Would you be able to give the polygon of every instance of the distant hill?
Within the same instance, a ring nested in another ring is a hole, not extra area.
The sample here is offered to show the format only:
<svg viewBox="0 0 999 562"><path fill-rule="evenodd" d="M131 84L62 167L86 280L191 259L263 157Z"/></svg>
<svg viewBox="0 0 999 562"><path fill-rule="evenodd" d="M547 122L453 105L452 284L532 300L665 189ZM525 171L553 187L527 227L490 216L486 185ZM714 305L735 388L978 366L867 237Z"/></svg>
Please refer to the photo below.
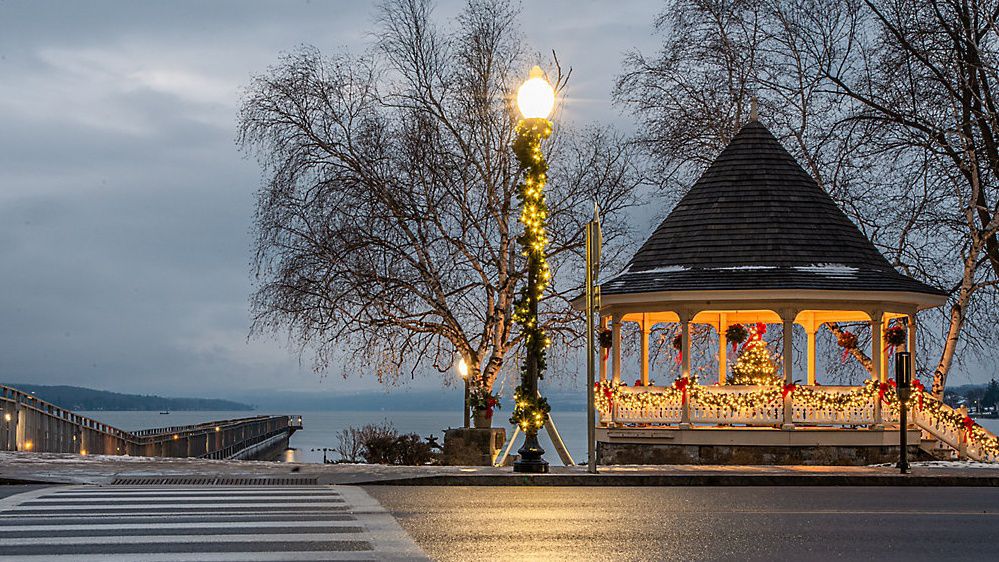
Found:
<svg viewBox="0 0 999 562"><path fill-rule="evenodd" d="M125 394L72 386L56 386L10 383L4 383L9 386L28 393L33 393L40 399L73 411L184 411L217 410L246 411L255 409L252 405L228 400L203 398L170 398L152 395Z"/></svg>

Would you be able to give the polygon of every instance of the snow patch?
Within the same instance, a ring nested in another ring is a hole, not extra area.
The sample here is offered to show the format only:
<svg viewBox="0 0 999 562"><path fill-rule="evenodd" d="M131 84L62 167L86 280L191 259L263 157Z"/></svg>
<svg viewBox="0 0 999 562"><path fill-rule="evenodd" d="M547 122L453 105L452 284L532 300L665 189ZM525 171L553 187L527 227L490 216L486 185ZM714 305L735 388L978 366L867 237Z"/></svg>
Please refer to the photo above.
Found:
<svg viewBox="0 0 999 562"><path fill-rule="evenodd" d="M665 273L670 273L686 271L690 270L688 267L675 265L665 266L648 270L639 271L634 273L646 274Z"/></svg>
<svg viewBox="0 0 999 562"><path fill-rule="evenodd" d="M990 469L994 470L999 468L999 464L994 463L971 461L914 461L909 463L911 467L926 468L966 469ZM884 464L869 465L873 467L886 467L893 468L897 465L894 463L886 463Z"/></svg>
<svg viewBox="0 0 999 562"><path fill-rule="evenodd" d="M712 268L716 270L729 271L757 270L771 270L776 269L776 266L747 265L741 266L734 266L728 267Z"/></svg>
<svg viewBox="0 0 999 562"><path fill-rule="evenodd" d="M841 264L828 263L826 264L817 264L806 266L796 266L794 269L801 272L814 274L837 279L849 279L854 277L859 270L854 267Z"/></svg>

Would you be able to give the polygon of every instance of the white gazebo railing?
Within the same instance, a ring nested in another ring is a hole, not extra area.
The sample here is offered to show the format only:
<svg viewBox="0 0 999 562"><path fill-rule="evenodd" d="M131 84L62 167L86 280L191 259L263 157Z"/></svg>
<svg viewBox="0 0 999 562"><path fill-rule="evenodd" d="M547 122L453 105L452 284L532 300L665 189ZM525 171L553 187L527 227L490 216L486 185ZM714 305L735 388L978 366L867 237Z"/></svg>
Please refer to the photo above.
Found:
<svg viewBox="0 0 999 562"><path fill-rule="evenodd" d="M789 386L783 389L759 386L694 386L685 390L672 387L642 387L614 386L600 403L600 422L608 427L632 424L659 426L691 424L755 427L868 427L884 428L882 424L898 423L898 411L893 389L872 387L801 385ZM910 401L910 423L934 438L958 451L960 456L986 462L999 462L999 443L995 436L968 418L966 412L955 410L936 400L927 392ZM892 392L881 400L884 392Z"/></svg>
<svg viewBox="0 0 999 562"><path fill-rule="evenodd" d="M699 391L690 397L690 418L692 423L732 424L754 426L769 426L782 423L783 415L783 406L778 394L776 400L752 400L768 388L759 386L713 386L711 387L699 387ZM715 400L711 400L712 396L720 398L725 402L742 403L735 408Z"/></svg>
<svg viewBox="0 0 999 562"><path fill-rule="evenodd" d="M658 398L655 404L615 404L610 419L603 419L601 421L619 423L675 424L681 423L683 407L682 398L679 393L671 393ZM664 392L665 388L648 386L649 387L629 387L630 394L660 394Z"/></svg>
<svg viewBox="0 0 999 562"><path fill-rule="evenodd" d="M792 423L803 425L836 426L873 425L881 422L876 398L866 398L862 400L850 399L852 395L856 395L861 388L854 386L803 386L801 391L827 398L828 402L796 398L795 393L791 393L791 415ZM836 406L837 399L844 400L849 403L844 407Z"/></svg>

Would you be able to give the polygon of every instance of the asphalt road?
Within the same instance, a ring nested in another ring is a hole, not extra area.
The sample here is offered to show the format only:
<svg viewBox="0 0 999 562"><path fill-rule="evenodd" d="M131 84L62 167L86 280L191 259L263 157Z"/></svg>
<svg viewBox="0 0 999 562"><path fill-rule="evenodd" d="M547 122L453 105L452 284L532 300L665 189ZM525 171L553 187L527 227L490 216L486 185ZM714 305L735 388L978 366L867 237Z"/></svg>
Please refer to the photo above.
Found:
<svg viewBox="0 0 999 562"><path fill-rule="evenodd" d="M904 560L998 559L999 555L999 489L979 488L691 487L678 488L574 487L407 487L371 486L364 489L390 511L422 549L435 560Z"/></svg>

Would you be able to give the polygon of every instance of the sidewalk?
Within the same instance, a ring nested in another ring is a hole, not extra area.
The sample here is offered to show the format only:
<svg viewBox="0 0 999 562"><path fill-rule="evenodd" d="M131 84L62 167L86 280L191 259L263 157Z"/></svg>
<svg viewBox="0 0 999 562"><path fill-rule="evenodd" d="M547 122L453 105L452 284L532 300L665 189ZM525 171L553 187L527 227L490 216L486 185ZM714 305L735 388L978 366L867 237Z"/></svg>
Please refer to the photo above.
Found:
<svg viewBox="0 0 999 562"><path fill-rule="evenodd" d="M901 475L892 467L749 466L700 466L690 465L601 467L598 474L588 474L584 467L553 466L550 475L525 475L513 473L511 468L426 466L420 467L344 464L333 465L168 458L102 456L97 455L82 457L72 454L0 452L0 483L111 484L116 478L167 477L237 477L241 478L294 477L316 478L320 484L380 485L487 486L527 485L540 486L991 486L999 486L999 466L978 463L928 462L913 463L912 475Z"/></svg>

